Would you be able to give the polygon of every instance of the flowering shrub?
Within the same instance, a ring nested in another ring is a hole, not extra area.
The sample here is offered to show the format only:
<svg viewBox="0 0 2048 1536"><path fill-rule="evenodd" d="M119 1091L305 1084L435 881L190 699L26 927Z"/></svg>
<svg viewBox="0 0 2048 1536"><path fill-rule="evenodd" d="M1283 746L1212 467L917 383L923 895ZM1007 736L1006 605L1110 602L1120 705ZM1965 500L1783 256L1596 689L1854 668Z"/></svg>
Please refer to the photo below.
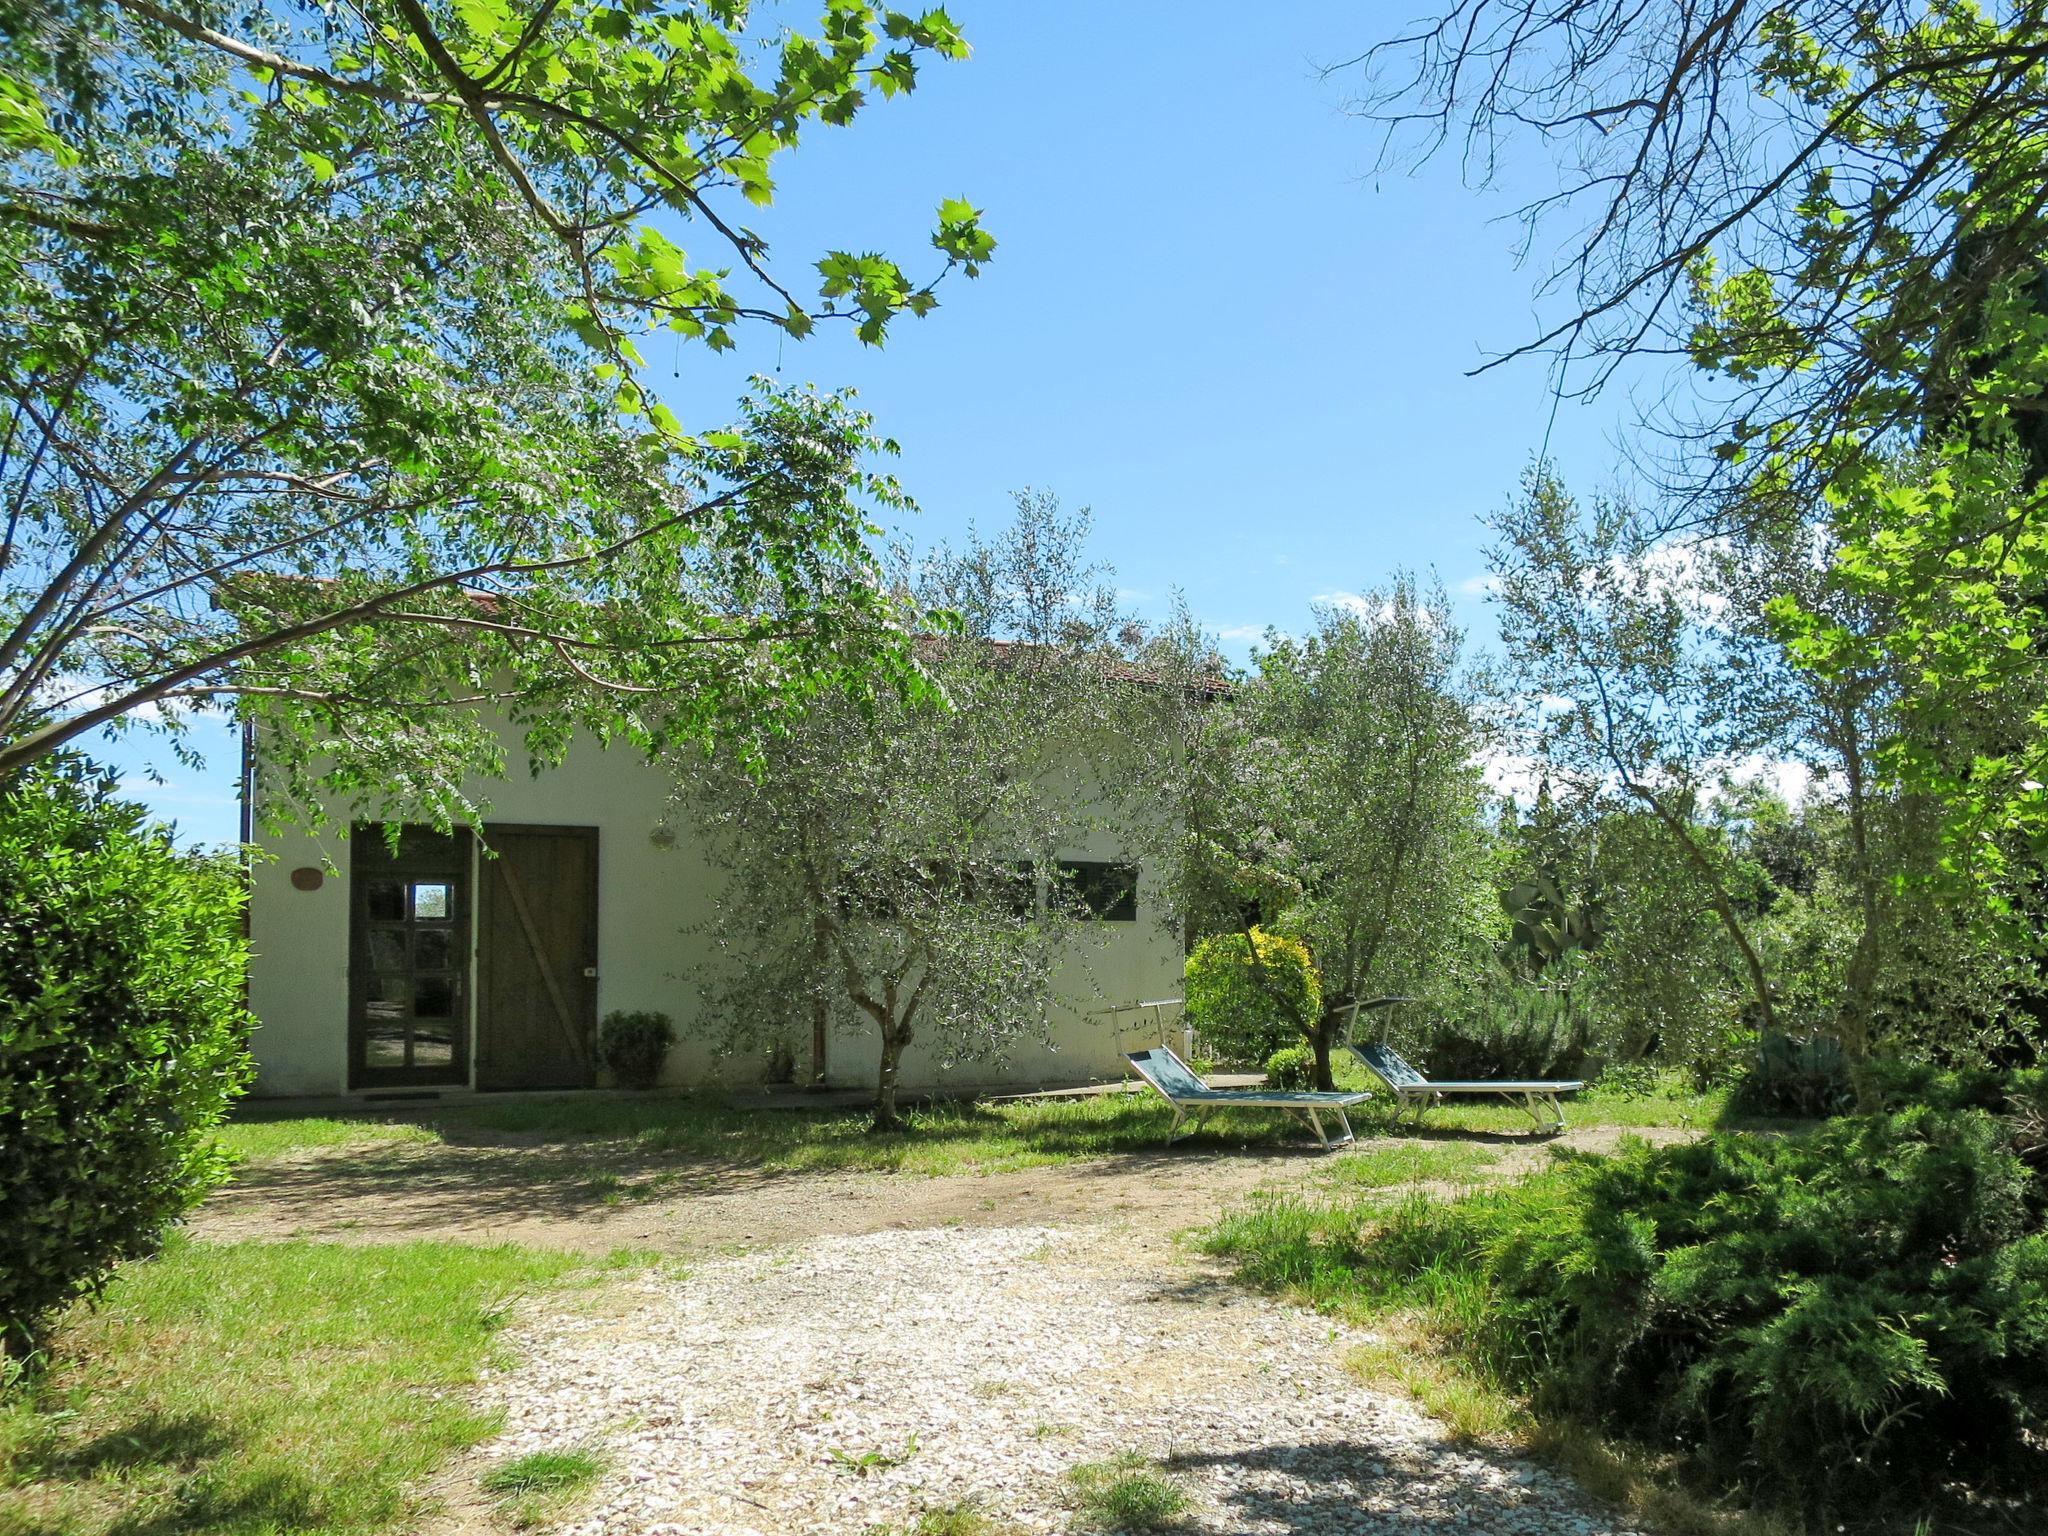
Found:
<svg viewBox="0 0 2048 1536"><path fill-rule="evenodd" d="M1299 1042L1321 1015L1321 987L1305 945L1254 926L1251 930L1217 934L1198 943L1185 967L1186 1017L1214 1057L1234 1065L1257 1066L1283 1046Z"/></svg>

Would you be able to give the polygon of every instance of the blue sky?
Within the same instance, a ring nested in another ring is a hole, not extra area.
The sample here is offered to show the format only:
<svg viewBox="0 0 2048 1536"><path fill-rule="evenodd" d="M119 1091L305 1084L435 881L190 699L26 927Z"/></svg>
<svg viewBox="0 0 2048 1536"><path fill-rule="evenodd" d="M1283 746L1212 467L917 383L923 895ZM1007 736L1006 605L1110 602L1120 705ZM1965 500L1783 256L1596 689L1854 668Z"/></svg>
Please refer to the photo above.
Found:
<svg viewBox="0 0 2048 1536"><path fill-rule="evenodd" d="M1472 379L1466 370L1534 333L1543 249L1518 268L1513 207L1550 187L1548 167L1532 154L1492 193L1466 187L1454 155L1409 173L1374 174L1376 131L1341 110L1350 83L1319 79L1318 64L1352 55L1405 14L1395 7L1305 3L1253 13L1238 5L949 0L976 53L967 63L930 67L914 95L876 106L846 131L822 131L779 165L777 207L755 219L786 271L802 268L829 246L884 249L918 272L937 201L960 194L982 208L1000 250L978 281L949 280L930 318L900 321L883 351L834 333L778 348L772 333L719 358L657 340L648 353L655 381L686 424L721 418L751 371L854 388L904 454L895 468L923 510L907 530L922 543L1007 519L1010 492L1032 486L1094 511L1095 546L1141 613L1158 614L1176 587L1239 659L1263 626L1300 627L1315 597L1372 588L1400 569L1438 573L1481 640L1492 628L1475 584L1484 567L1484 516L1501 505L1548 430L1551 455L1577 483L1608 480L1629 407L1619 398L1553 408L1543 365L1527 361ZM226 732L202 732L207 769L187 769L137 733L110 749L136 791L196 842L234 837L234 753Z"/></svg>

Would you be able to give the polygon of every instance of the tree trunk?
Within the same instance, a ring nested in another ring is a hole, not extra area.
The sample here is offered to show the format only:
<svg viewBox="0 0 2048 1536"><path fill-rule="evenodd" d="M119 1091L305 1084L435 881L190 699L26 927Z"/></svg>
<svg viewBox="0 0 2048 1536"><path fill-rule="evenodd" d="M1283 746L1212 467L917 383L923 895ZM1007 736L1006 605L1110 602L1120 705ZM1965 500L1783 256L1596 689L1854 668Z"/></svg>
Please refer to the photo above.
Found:
<svg viewBox="0 0 2048 1536"><path fill-rule="evenodd" d="M1769 980L1759 957L1736 913L1720 873L1694 842L1684 823L1650 791L1630 781L1624 786L1648 807L1659 824L1677 841L1685 857L1707 883L1711 905L1726 932L1742 956L1759 1009L1760 1031L1770 1031L1776 1027Z"/></svg>
<svg viewBox="0 0 2048 1536"><path fill-rule="evenodd" d="M810 1066L806 1088L812 1091L823 1091L827 1085L827 1038L829 1015L829 1002L820 990L812 999L811 1042Z"/></svg>
<svg viewBox="0 0 2048 1536"><path fill-rule="evenodd" d="M910 1030L890 1024L884 1026L881 1032L881 1058L871 1133L879 1134L899 1132L907 1128L897 1111L898 1078L902 1053L910 1038Z"/></svg>
<svg viewBox="0 0 2048 1536"><path fill-rule="evenodd" d="M1842 747L1854 876L1861 927L1845 974L1842 1000L1836 1016L1835 1033L1843 1048L1858 1111L1869 1115L1881 1109L1881 1095L1870 1067L1870 1012L1879 955L1880 923L1878 881L1869 850L1869 807L1859 735L1852 713L1845 722Z"/></svg>
<svg viewBox="0 0 2048 1536"><path fill-rule="evenodd" d="M806 1089L819 1092L825 1088L828 1068L828 1033L830 1005L821 983L815 983L811 1002L811 1035L810 1064ZM829 921L820 914L813 920L813 978L821 977L830 959L831 933Z"/></svg>
<svg viewBox="0 0 2048 1536"><path fill-rule="evenodd" d="M1314 1086L1321 1091L1335 1091L1331 1065L1331 1056L1338 1028L1338 1012L1326 1007L1309 1036L1314 1056Z"/></svg>

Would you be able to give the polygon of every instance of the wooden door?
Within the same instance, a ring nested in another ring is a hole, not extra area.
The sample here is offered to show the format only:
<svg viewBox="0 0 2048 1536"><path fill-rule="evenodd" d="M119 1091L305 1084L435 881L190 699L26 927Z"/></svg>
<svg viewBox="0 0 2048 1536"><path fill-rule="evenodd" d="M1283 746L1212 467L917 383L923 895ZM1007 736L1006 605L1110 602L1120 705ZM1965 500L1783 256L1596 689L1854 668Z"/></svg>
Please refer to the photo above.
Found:
<svg viewBox="0 0 2048 1536"><path fill-rule="evenodd" d="M480 1089L537 1089L591 1087L595 1077L598 834L596 828L491 825L484 834L488 853L478 862L477 1085Z"/></svg>

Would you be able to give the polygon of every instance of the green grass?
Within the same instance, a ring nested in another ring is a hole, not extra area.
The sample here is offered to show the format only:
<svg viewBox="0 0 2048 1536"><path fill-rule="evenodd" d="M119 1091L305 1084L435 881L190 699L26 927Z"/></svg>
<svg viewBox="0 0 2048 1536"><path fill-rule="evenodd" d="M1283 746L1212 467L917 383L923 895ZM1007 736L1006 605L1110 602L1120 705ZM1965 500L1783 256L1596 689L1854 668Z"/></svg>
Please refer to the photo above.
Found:
<svg viewBox="0 0 2048 1536"><path fill-rule="evenodd" d="M907 1134L875 1136L860 1109L772 1109L706 1096L616 1098L575 1094L478 1102L349 1120L272 1118L236 1121L223 1131L223 1142L257 1165L307 1149L344 1148L366 1153L425 1145L494 1142L555 1149L559 1159L529 1158L535 1180L580 1180L590 1197L614 1204L664 1193L678 1176L710 1167L741 1166L779 1172L873 1171L925 1175L985 1174L1163 1150L1171 1112L1152 1095L1114 1094L1083 1099L938 1104L911 1112ZM1441 1138L1526 1133L1529 1120L1513 1106L1464 1102L1430 1112L1424 1145L1447 1148L1394 1181L1466 1178L1483 1164L1479 1151ZM1573 1126L1708 1126L1720 1111L1718 1095L1585 1100L1568 1110ZM1308 1139L1297 1117L1227 1110L1181 1145L1186 1151L1299 1147ZM1409 1135L1384 1096L1351 1112L1360 1136Z"/></svg>
<svg viewBox="0 0 2048 1536"><path fill-rule="evenodd" d="M1143 1532L1170 1529L1190 1503L1182 1487L1147 1460L1130 1452L1106 1461L1084 1464L1071 1469L1068 1476L1076 1505L1084 1521L1093 1529L1116 1532Z"/></svg>
<svg viewBox="0 0 2048 1536"><path fill-rule="evenodd" d="M506 1309L519 1296L559 1284L584 1260L515 1248L428 1243L357 1248L301 1242L213 1244L175 1238L160 1258L124 1267L97 1308L79 1307L56 1333L46 1373L0 1401L0 1536L282 1536L286 1532L349 1536L403 1529L417 1516L414 1488L448 1456L489 1436L495 1423L469 1406L466 1388L487 1361Z"/></svg>
<svg viewBox="0 0 2048 1536"><path fill-rule="evenodd" d="M1480 1180L1500 1159L1500 1153L1489 1145L1449 1140L1417 1140L1394 1145L1361 1147L1333 1160L1326 1174L1327 1185L1338 1190L1382 1190L1423 1183L1469 1184Z"/></svg>
<svg viewBox="0 0 2048 1536"><path fill-rule="evenodd" d="M327 1148L355 1147L391 1143L432 1143L439 1139L432 1131L414 1124L368 1119L303 1118L235 1119L223 1126L216 1135L220 1144L240 1157L254 1161L270 1160L300 1151Z"/></svg>
<svg viewBox="0 0 2048 1536"><path fill-rule="evenodd" d="M966 1500L951 1505L925 1509L908 1525L870 1526L865 1536L1019 1536L1020 1528L1009 1522L993 1518L974 1500Z"/></svg>
<svg viewBox="0 0 2048 1536"><path fill-rule="evenodd" d="M943 1103L909 1113L909 1132L876 1137L860 1110L773 1110L706 1097L615 1099L584 1095L498 1101L425 1110L402 1121L380 1116L359 1121L270 1119L230 1124L221 1140L257 1166L307 1149L342 1148L370 1153L392 1146L510 1141L589 1156L582 1178L599 1199L624 1200L661 1192L663 1167L743 1166L781 1172L873 1171L926 1175L994 1173L1132 1153L1156 1154L1163 1149L1171 1113L1157 1099L1122 1094L1075 1100L993 1104ZM1301 1147L1307 1134L1297 1121L1268 1114L1227 1112L1213 1117L1191 1148ZM536 1158L535 1175L546 1177L548 1164Z"/></svg>
<svg viewBox="0 0 2048 1536"><path fill-rule="evenodd" d="M502 1511L516 1528L523 1529L559 1522L582 1492L602 1476L608 1466L601 1456L584 1448L533 1452L498 1465L482 1477L481 1488L498 1499Z"/></svg>
<svg viewBox="0 0 2048 1536"><path fill-rule="evenodd" d="M502 1463L483 1476L479 1483L486 1492L511 1496L560 1492L588 1486L604 1473L606 1463L595 1454L580 1450L536 1452Z"/></svg>
<svg viewBox="0 0 2048 1536"><path fill-rule="evenodd" d="M921 1513L911 1528L910 1536L1001 1536L1015 1528L994 1520L972 1503L962 1503L939 1509L927 1510Z"/></svg>

